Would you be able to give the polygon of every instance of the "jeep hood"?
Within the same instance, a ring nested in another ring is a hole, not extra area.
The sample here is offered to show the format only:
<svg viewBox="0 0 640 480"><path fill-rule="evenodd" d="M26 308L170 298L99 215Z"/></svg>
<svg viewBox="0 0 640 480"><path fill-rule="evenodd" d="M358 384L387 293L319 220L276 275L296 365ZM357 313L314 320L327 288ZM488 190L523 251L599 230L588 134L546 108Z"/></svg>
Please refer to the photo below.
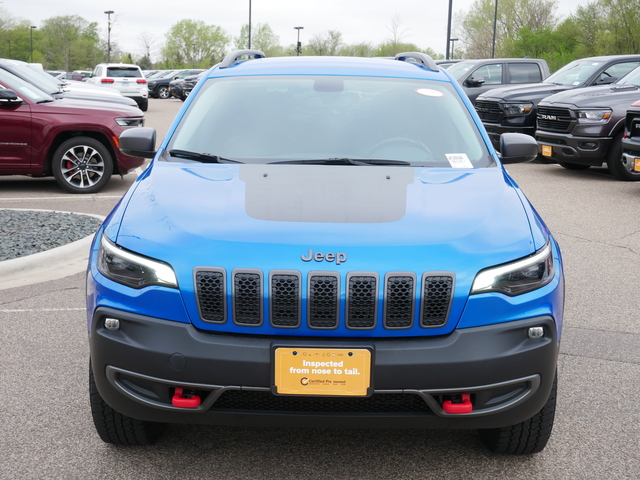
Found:
<svg viewBox="0 0 640 480"><path fill-rule="evenodd" d="M289 269L302 271L336 269L336 264L300 261L309 251L348 255L347 268L352 271L403 270L455 271L469 281L482 268L520 258L533 252L548 233L502 168L466 169L437 169L402 167L324 166L302 165L245 165L153 162L154 175L142 175L130 197L106 225L106 234L124 248L169 262L179 275L191 276L194 266L216 266L227 268Z"/></svg>

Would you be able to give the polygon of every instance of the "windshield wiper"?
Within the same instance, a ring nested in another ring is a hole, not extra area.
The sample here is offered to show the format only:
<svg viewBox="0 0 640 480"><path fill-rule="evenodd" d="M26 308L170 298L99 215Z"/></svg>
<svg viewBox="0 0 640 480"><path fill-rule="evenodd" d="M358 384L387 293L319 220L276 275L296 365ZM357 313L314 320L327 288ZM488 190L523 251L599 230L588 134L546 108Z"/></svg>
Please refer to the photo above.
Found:
<svg viewBox="0 0 640 480"><path fill-rule="evenodd" d="M395 165L408 166L412 163L405 161L381 159L358 159L348 158L343 158L312 159L301 159L281 161L271 162L267 162L270 164L302 164L325 165L367 165L365 166L376 165L384 166Z"/></svg>
<svg viewBox="0 0 640 480"><path fill-rule="evenodd" d="M199 161L203 163L245 163L240 161L230 159L207 153L200 153L183 150L175 149L169 151L170 156L179 158L195 160Z"/></svg>

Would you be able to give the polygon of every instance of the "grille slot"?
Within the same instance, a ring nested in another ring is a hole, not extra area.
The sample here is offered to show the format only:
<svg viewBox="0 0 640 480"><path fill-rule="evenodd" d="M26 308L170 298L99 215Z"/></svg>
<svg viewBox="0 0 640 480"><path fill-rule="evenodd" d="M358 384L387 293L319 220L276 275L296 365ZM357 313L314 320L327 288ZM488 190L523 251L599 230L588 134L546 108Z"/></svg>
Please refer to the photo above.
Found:
<svg viewBox="0 0 640 480"><path fill-rule="evenodd" d="M568 109L560 108L552 108L541 106L539 106L537 116L537 126L539 128L557 131L568 131L572 120L571 114Z"/></svg>
<svg viewBox="0 0 640 480"><path fill-rule="evenodd" d="M338 274L331 272L312 272L309 274L308 287L308 323L311 328L318 329L332 329L337 327L339 318L339 299L340 291Z"/></svg>
<svg viewBox="0 0 640 480"><path fill-rule="evenodd" d="M453 295L454 277L449 274L437 275L427 275L425 274L423 278L421 312L421 327L439 327L445 324L447 320Z"/></svg>
<svg viewBox="0 0 640 480"><path fill-rule="evenodd" d="M375 327L377 315L377 296L378 276L376 273L352 272L347 275L347 294L346 317L346 326L351 329L371 329Z"/></svg>
<svg viewBox="0 0 640 480"><path fill-rule="evenodd" d="M262 300L263 296L262 289L262 272L258 270L233 270L233 318L235 323L240 325L261 326L263 319L263 305Z"/></svg>
<svg viewBox="0 0 640 480"><path fill-rule="evenodd" d="M301 295L300 286L301 282L300 273L295 271L272 271L270 274L270 319L273 326L288 328L295 328L300 326L300 299Z"/></svg>
<svg viewBox="0 0 640 480"><path fill-rule="evenodd" d="M475 107L477 112L482 121L496 122L500 119L502 112L501 108L497 102L487 101L475 101Z"/></svg>
<svg viewBox="0 0 640 480"><path fill-rule="evenodd" d="M196 288L196 293L201 317L205 321L213 323L224 323L226 320L226 304L225 297L226 276L224 269L208 269L204 270L196 270L195 274Z"/></svg>
<svg viewBox="0 0 640 480"><path fill-rule="evenodd" d="M409 328L413 325L415 290L415 274L408 272L402 273L387 273L385 280L385 288L384 327L390 329L396 329Z"/></svg>

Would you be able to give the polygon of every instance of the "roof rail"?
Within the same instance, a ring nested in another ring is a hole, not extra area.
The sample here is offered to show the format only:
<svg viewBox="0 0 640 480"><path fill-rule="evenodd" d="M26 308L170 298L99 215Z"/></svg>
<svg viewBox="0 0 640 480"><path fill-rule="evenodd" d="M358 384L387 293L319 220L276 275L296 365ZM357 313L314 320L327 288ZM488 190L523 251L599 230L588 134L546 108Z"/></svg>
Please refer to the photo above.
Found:
<svg viewBox="0 0 640 480"><path fill-rule="evenodd" d="M428 69L435 72L439 71L439 68L432 58L432 57L426 54L419 52L403 52L395 55L395 60L404 61L412 61L416 63L420 63Z"/></svg>
<svg viewBox="0 0 640 480"><path fill-rule="evenodd" d="M262 51L256 50L239 50L231 52L224 57L223 61L219 64L219 68L226 68L236 63L244 56L252 57L255 59L262 58L266 58L266 55Z"/></svg>

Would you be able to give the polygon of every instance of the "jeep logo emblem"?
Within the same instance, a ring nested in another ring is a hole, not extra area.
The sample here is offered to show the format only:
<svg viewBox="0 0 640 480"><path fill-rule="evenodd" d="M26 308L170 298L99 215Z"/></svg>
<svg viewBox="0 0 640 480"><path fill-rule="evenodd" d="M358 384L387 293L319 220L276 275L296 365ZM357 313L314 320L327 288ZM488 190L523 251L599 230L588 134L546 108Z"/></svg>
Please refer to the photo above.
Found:
<svg viewBox="0 0 640 480"><path fill-rule="evenodd" d="M334 253L329 252L325 254L321 252L314 253L313 249L309 249L307 255L301 255L301 259L306 262L311 262L309 261L314 260L317 262L327 261L328 262L335 262L337 266L347 261L347 254L342 252Z"/></svg>
<svg viewBox="0 0 640 480"><path fill-rule="evenodd" d="M557 116L553 115L551 115L539 114L538 116L539 118L544 120L555 121L557 120Z"/></svg>

